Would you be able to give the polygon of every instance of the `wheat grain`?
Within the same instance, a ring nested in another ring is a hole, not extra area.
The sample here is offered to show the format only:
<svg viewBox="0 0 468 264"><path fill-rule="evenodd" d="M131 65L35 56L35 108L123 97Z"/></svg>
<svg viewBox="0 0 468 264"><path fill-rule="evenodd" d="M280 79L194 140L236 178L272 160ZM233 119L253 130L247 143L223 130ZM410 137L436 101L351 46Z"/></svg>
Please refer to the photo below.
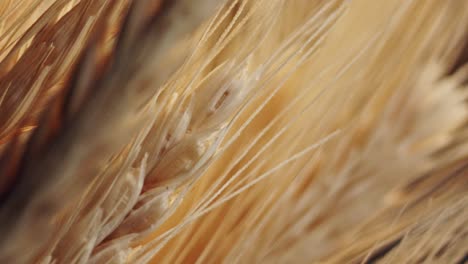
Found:
<svg viewBox="0 0 468 264"><path fill-rule="evenodd" d="M2 201L0 215L3 238L0 244L0 263L254 263L411 263L416 262L462 263L466 257L466 193L467 118L466 91L467 70L463 53L467 35L468 5L462 1L278 0L227 0L213 16L209 16L218 1L158 1L33 1L21 0L29 8L19 11L20 2L4 1L0 6L0 172Z"/></svg>

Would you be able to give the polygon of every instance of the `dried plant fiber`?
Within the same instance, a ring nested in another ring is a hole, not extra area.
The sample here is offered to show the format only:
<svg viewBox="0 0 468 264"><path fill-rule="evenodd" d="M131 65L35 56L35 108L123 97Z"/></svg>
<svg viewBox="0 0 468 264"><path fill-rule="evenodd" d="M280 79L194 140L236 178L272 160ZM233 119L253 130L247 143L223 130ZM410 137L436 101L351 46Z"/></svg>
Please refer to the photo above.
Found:
<svg viewBox="0 0 468 264"><path fill-rule="evenodd" d="M468 263L468 1L462 0L44 0L0 0L0 263L28 264L91 263L444 263Z"/></svg>

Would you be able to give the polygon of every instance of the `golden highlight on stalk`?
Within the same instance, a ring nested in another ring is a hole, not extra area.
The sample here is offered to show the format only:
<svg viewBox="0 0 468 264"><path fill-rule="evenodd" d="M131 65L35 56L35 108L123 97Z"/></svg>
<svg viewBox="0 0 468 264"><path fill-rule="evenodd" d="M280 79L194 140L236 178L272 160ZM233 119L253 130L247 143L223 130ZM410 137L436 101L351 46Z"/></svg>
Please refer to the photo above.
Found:
<svg viewBox="0 0 468 264"><path fill-rule="evenodd" d="M55 0L1 0L0 13L0 263L424 263L466 263L468 256L468 2L457 0L396 0L382 1L360 0Z"/></svg>

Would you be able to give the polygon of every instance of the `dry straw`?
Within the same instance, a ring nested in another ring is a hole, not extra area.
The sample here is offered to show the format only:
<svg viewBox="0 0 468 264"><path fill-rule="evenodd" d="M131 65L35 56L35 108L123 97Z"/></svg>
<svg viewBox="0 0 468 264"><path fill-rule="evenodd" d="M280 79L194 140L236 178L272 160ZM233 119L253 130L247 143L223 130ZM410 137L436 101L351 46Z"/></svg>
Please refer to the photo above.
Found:
<svg viewBox="0 0 468 264"><path fill-rule="evenodd" d="M0 2L0 245L0 263L377 263L463 263L467 261L468 231L468 146L467 69L468 1L275 0L176 0L85 0L7 1Z"/></svg>

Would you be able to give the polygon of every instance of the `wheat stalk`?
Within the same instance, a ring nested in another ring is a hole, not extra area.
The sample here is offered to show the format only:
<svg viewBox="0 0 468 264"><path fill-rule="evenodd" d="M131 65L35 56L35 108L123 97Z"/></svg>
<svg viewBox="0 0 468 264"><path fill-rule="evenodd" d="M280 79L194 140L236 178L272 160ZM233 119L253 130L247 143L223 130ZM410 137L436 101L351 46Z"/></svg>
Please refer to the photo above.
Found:
<svg viewBox="0 0 468 264"><path fill-rule="evenodd" d="M13 263L407 263L420 262L461 263L467 259L467 160L466 47L468 4L458 0L398 1L342 0L320 1L297 0L163 1L155 0L41 1L3 1L0 5L0 224L0 263Z"/></svg>

